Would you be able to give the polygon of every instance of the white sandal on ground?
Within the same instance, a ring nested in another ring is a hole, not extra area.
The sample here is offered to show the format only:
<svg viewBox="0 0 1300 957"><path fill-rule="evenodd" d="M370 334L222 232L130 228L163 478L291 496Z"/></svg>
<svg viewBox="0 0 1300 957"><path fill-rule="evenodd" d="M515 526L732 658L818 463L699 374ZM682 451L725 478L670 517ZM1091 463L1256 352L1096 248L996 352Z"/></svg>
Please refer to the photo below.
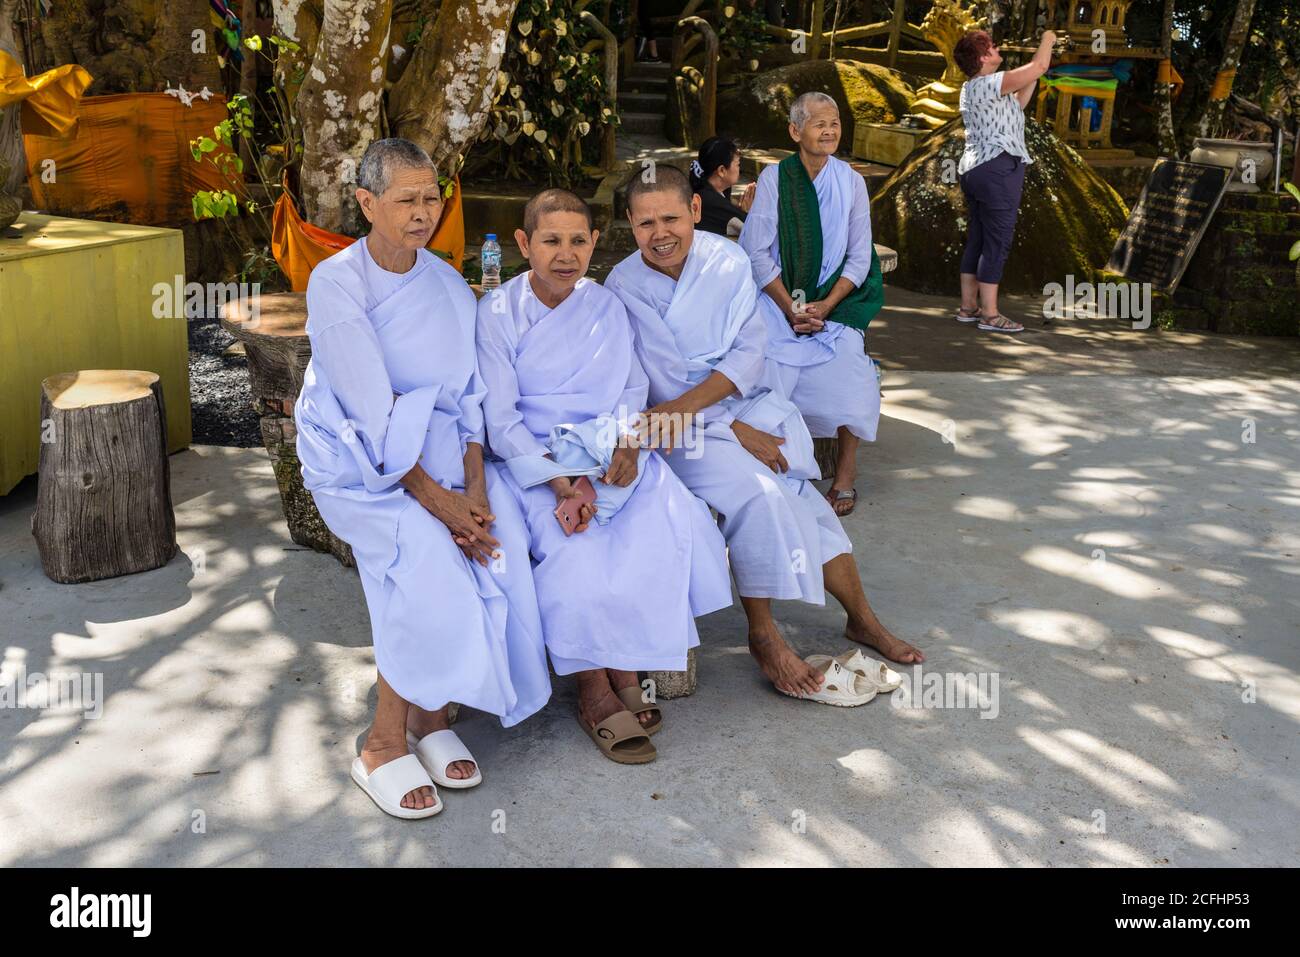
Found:
<svg viewBox="0 0 1300 957"><path fill-rule="evenodd" d="M826 676L825 680L818 691L813 693L801 693L781 692L789 696L840 707L856 707L868 703L878 694L870 682L844 667L828 655L811 655L803 660Z"/></svg>
<svg viewBox="0 0 1300 957"><path fill-rule="evenodd" d="M469 789L482 783L482 776L477 762L453 730L443 729L418 739L408 730L407 741L413 752L428 773L439 786L454 789ZM449 777L446 772L450 764L459 761L474 762L475 772L470 778L458 779Z"/></svg>
<svg viewBox="0 0 1300 957"><path fill-rule="evenodd" d="M416 756L409 753L383 765L371 772L367 772L362 759L358 756L352 764L351 775L355 782L379 808L389 815L403 819L421 819L437 815L444 807L432 780ZM421 787L433 788L435 802L432 807L419 809L402 807L400 802L406 794Z"/></svg>
<svg viewBox="0 0 1300 957"><path fill-rule="evenodd" d="M855 648L834 657L842 666L855 673L872 685L880 693L889 693L900 687L904 677L889 667L886 663L866 656L861 650Z"/></svg>

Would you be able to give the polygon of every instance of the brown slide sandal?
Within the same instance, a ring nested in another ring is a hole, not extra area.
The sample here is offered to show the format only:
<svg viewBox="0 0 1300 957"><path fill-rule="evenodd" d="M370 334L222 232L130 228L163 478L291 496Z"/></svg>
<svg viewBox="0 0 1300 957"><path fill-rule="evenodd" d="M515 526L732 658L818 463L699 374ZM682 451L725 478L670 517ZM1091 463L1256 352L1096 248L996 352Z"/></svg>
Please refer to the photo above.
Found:
<svg viewBox="0 0 1300 957"><path fill-rule="evenodd" d="M649 723L641 726L646 735L654 735L663 726L662 712L656 703L643 701L643 690L638 686L629 686L616 692L619 699L625 707L635 718L644 712L653 712L656 718Z"/></svg>
<svg viewBox="0 0 1300 957"><path fill-rule="evenodd" d="M620 711L602 721L593 728L589 727L579 714L578 722L607 758L617 763L631 765L649 763L657 758L657 751L637 719L627 711Z"/></svg>

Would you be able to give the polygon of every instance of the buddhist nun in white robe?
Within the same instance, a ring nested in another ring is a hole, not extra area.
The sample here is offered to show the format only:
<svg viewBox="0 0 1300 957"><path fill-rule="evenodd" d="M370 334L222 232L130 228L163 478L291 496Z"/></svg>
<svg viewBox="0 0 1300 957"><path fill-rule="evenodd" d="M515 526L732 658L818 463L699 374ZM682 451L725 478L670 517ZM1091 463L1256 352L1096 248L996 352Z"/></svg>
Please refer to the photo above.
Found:
<svg viewBox="0 0 1300 957"><path fill-rule="evenodd" d="M611 759L654 756L630 714L644 714L655 728L663 717L642 705L635 671L685 670L687 651L699 643L694 617L731 605L724 543L706 505L689 492L657 452L639 447L630 421L645 408L648 382L634 351L632 330L622 303L599 284L583 277L593 238L585 204L567 191L549 190L535 198L516 237L533 267L480 300L478 324L479 367L486 387L484 410L490 451L507 464L502 477L515 496L527 522L545 645L557 675L580 673L580 724ZM595 512L579 531L567 536L555 514L575 476L588 476L598 491ZM604 742L617 739L628 746L611 752ZM619 483L605 480L624 468ZM613 718L620 726L607 728L603 718ZM616 697L633 706L618 710Z"/></svg>
<svg viewBox="0 0 1300 957"><path fill-rule="evenodd" d="M862 176L833 154L839 143L839 117L834 100L824 94L807 94L797 99L791 111L791 134L800 149L780 163L767 166L759 176L755 200L738 241L751 259L754 280L761 291L758 304L768 330L768 357L781 390L800 408L813 436L840 438L839 459L828 496L841 516L852 512L855 501L856 455L859 440L875 441L880 409L880 387L875 365L865 351L865 328L884 302L882 279L872 240L869 196Z"/></svg>
<svg viewBox="0 0 1300 957"><path fill-rule="evenodd" d="M747 257L734 242L691 228L699 216L698 202L681 172L660 166L653 186L635 180L628 192L628 214L640 249L616 265L604 283L625 305L636 332L637 351L649 379L650 415L695 416L697 448L675 447L666 460L687 486L718 512L738 590L748 616L750 648L766 675L784 692L813 694L820 684L820 673L792 654L771 616L771 599L798 599L822 605L829 589L849 613L847 636L902 661L921 661L920 653L892 636L876 618L863 593L848 538L827 501L811 486L818 473L808 429L798 411L772 380L771 368L764 363L768 339Z"/></svg>
<svg viewBox="0 0 1300 957"><path fill-rule="evenodd" d="M314 268L306 295L312 356L295 410L303 478L327 526L353 548L370 619L381 693L375 724L352 776L383 810L400 817L428 816L442 806L433 791L429 801L403 801L401 796L430 786L430 777L449 787L473 786L481 777L472 758L446 724L445 707L453 701L499 716L505 727L519 723L546 704L550 687L522 514L491 463L481 467L483 385L476 371L475 296L458 272L423 248L440 209L436 174L424 152L406 141L384 140L371 147L359 178L373 232ZM492 557L469 545L473 538L494 543ZM457 777L447 770L453 764L473 774Z"/></svg>

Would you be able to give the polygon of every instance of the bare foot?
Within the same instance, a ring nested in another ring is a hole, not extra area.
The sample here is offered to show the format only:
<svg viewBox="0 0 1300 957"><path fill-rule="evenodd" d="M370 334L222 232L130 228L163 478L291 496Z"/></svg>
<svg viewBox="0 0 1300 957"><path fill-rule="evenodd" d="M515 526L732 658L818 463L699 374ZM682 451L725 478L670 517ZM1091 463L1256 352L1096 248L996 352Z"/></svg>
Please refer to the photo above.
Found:
<svg viewBox="0 0 1300 957"><path fill-rule="evenodd" d="M897 638L876 619L871 623L855 622L851 617L846 626L845 637L852 641L863 644L876 650L889 661L902 664L919 664L925 660L925 656L920 650Z"/></svg>
<svg viewBox="0 0 1300 957"><path fill-rule="evenodd" d="M367 773L371 774L380 767L409 753L407 746L403 745L372 750L367 747L362 749L360 756ZM428 786L424 786L415 789L404 795L400 803L400 807L419 810L433 807L437 802L433 788Z"/></svg>
<svg viewBox="0 0 1300 957"><path fill-rule="evenodd" d="M622 671L611 669L605 669L610 685L616 693L626 688L632 687L642 694L640 683L636 672ZM661 719L661 715L656 715L653 710L634 715L644 727Z"/></svg>
<svg viewBox="0 0 1300 957"><path fill-rule="evenodd" d="M450 729L449 706L434 712L428 712L412 704L408 710L407 729L419 740L436 731ZM462 760L452 762L444 772L449 779L465 780L473 777L476 771L475 762Z"/></svg>
<svg viewBox="0 0 1300 957"><path fill-rule="evenodd" d="M596 696L592 697L583 696L580 691L579 702L579 715L583 722L589 727L593 729L602 721L617 713L626 709L612 690L601 689Z"/></svg>
<svg viewBox="0 0 1300 957"><path fill-rule="evenodd" d="M846 516L853 512L857 501L857 492L851 483L846 486L833 484L826 496L837 516L842 517ZM840 497L840 492L852 492L851 496Z"/></svg>
<svg viewBox="0 0 1300 957"><path fill-rule="evenodd" d="M774 628L770 633L751 632L748 637L750 654L755 658L764 674L779 690L792 694L812 694L819 690L825 679L824 675L795 655L778 632Z"/></svg>

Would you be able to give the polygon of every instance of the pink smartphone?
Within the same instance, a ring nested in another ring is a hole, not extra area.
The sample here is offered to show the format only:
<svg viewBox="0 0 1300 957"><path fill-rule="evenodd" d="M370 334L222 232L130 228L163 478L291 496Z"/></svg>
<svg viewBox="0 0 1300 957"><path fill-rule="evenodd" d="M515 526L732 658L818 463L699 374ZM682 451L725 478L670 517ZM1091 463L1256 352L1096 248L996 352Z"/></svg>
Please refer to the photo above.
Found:
<svg viewBox="0 0 1300 957"><path fill-rule="evenodd" d="M596 492L588 477L582 476L572 482L573 488L578 492L577 496L566 500L556 508L555 514L566 536L572 535L580 522L580 511L583 506L594 503L596 496Z"/></svg>

